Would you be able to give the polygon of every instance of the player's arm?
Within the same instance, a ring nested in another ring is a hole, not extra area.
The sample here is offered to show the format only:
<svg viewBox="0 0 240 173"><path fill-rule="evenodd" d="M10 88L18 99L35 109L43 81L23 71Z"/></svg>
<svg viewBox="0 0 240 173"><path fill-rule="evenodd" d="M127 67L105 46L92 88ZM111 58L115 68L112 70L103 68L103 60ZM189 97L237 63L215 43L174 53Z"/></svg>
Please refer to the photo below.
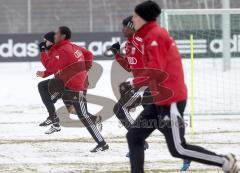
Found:
<svg viewBox="0 0 240 173"><path fill-rule="evenodd" d="M68 56L66 52L62 50L59 50L58 53L58 55L50 56L46 56L44 60L46 70L45 73L47 73L43 76L45 77L45 75L51 74L55 74L60 71L58 70L65 68L63 67L67 66L68 62Z"/></svg>
<svg viewBox="0 0 240 173"><path fill-rule="evenodd" d="M46 70L44 72L43 70L42 77L44 78L49 76L53 74L54 73L49 72L46 67L46 62L48 58L49 58L47 53L44 51L42 51L40 55L41 59L41 61Z"/></svg>
<svg viewBox="0 0 240 173"><path fill-rule="evenodd" d="M130 66L129 65L125 57L121 56L118 52L115 56L115 60L121 65L121 67L125 69L126 71L131 72Z"/></svg>
<svg viewBox="0 0 240 173"><path fill-rule="evenodd" d="M163 44L165 43L163 41L153 40L149 40L147 44L145 49L146 53L147 61L145 61L145 64L144 64L146 68L153 68L164 71L166 66L167 59L166 54L167 56L167 46Z"/></svg>
<svg viewBox="0 0 240 173"><path fill-rule="evenodd" d="M85 61L86 69L88 72L91 68L93 63L93 59L94 57L92 53L93 52L91 52L88 50L84 48L81 49L83 50L81 50L83 54Z"/></svg>
<svg viewBox="0 0 240 173"><path fill-rule="evenodd" d="M129 67L129 65L124 56L121 56L119 52L120 52L120 45L118 41L117 43L113 44L108 50L112 51L113 55L114 53L115 59L126 71L130 72L131 70Z"/></svg>
<svg viewBox="0 0 240 173"><path fill-rule="evenodd" d="M130 82L133 86L138 87L144 86L149 84L150 80L154 77L160 72L158 71L164 71L165 69L167 60L166 53L167 52L166 45L163 44L163 42L160 42L156 40L146 40L144 47L145 57L143 58L147 59L144 61L144 68L143 70L139 70L137 71L141 74L137 75L142 77L136 78L134 80Z"/></svg>

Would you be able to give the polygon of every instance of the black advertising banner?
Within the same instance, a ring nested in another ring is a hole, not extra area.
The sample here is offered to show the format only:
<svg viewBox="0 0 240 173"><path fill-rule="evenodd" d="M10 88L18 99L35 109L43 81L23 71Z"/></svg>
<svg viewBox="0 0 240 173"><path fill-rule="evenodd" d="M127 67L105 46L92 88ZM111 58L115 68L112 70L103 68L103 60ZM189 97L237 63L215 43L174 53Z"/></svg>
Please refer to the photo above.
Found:
<svg viewBox="0 0 240 173"><path fill-rule="evenodd" d="M190 53L190 35L193 34L194 40L194 48L195 58L216 58L221 57L223 49L222 31L218 30L200 30L198 31L171 31L170 33L176 41L178 47L180 52L184 58L188 58ZM26 62L39 61L39 54L38 45L41 40L42 42L42 34L8 34L4 35L0 35L0 62ZM122 36L120 32L109 32L107 33L75 33L72 37L72 41L76 44L84 47L93 52L95 56L95 60L108 60L113 58L105 57L103 56L103 52L111 45L119 41L123 47L125 39ZM231 34L231 51L233 57L240 57L240 30L233 30Z"/></svg>
<svg viewBox="0 0 240 173"><path fill-rule="evenodd" d="M193 35L194 45L194 50L195 58L218 58L222 57L222 53L224 49L223 45L224 47L222 36L222 31L220 30L195 30L191 31L170 31L171 36L175 39L180 52L181 53L183 58L189 58L190 56L190 37L191 33ZM231 46L231 53L232 57L240 57L240 30L232 30L231 33L231 38L230 42Z"/></svg>
<svg viewBox="0 0 240 173"><path fill-rule="evenodd" d="M42 34L8 34L6 35L0 35L0 62L26 62L39 61L39 54L38 45L42 40ZM111 59L103 56L103 53L106 49L108 47L117 42L117 41L123 43L125 39L121 38L121 33L79 33L77 34L73 34L72 39L74 43L83 47L85 47L94 53L95 57L96 60Z"/></svg>

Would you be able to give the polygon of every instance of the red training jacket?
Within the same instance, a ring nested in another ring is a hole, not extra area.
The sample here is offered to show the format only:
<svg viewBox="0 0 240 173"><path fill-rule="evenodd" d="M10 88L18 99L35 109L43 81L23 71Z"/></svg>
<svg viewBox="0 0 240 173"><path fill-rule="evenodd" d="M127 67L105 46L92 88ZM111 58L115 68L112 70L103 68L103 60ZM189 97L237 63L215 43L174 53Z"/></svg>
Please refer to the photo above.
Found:
<svg viewBox="0 0 240 173"><path fill-rule="evenodd" d="M87 80L87 73L90 68L91 68L93 60L93 54L89 51L72 43L68 40L64 40L59 43L54 45L48 52L42 52L41 55L41 61L44 66L47 69L44 73L44 77L54 74L56 78L60 78L64 83L66 88L75 91L79 91L86 90L87 88L88 81Z"/></svg>
<svg viewBox="0 0 240 173"><path fill-rule="evenodd" d="M175 43L172 38L164 28L162 28L154 21L146 24L137 32L135 37L139 40L142 40L142 46L143 51L142 58L144 64L144 68L141 75L145 78L153 96L154 103L158 105L169 105L174 102L182 101L187 99L187 88L184 81L184 77L183 68L181 60L181 56ZM133 80L134 86L145 85L143 81L140 85L138 80Z"/></svg>
<svg viewBox="0 0 240 173"><path fill-rule="evenodd" d="M136 78L138 77L138 73L136 69L141 69L144 67L142 59L142 55L143 53L140 46L142 44L138 42L140 41L136 39L134 35L130 37L129 37L125 45L125 50L126 54L127 55L123 56L119 54L116 54L115 58L118 62L126 71L131 72L132 72L134 78Z"/></svg>

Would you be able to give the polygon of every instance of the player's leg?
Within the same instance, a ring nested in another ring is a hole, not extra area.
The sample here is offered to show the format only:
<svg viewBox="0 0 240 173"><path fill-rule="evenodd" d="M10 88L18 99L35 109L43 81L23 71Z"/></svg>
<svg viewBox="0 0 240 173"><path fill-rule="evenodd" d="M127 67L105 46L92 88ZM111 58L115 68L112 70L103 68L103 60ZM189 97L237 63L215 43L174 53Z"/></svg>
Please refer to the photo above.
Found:
<svg viewBox="0 0 240 173"><path fill-rule="evenodd" d="M113 111L118 119L119 119L124 127L128 130L134 122L134 120L131 116L129 112L130 107L134 107L138 106L136 105L137 101L139 106L140 102L141 104L141 99L138 90L136 90L130 86L125 83L127 82L122 82L119 86L120 98L119 100L115 105L113 109ZM142 90L144 90L143 88ZM140 89L141 91L141 88Z"/></svg>
<svg viewBox="0 0 240 173"><path fill-rule="evenodd" d="M85 107L88 114L94 123L94 125L95 123L97 127L100 132L102 131L102 127L103 127L102 123L102 119L101 116L96 116L89 113L87 107L87 102L85 102ZM69 114L73 114L77 115L77 113L72 103L72 100L68 98L65 97L61 99L63 100L65 106L66 106L67 109ZM86 98L87 91L83 91L84 98L85 96Z"/></svg>
<svg viewBox="0 0 240 173"><path fill-rule="evenodd" d="M184 159L195 161L206 164L215 166L222 167L224 171L230 171L230 172L229 173L236 173L238 172L234 172L237 168L234 157L230 155L228 157L220 155L217 154L211 151L210 151L198 146L187 144L185 138L184 139L185 129L183 117L183 113L185 108L186 103L184 100L183 102L173 103L170 108L170 106L166 107L159 107L158 111L160 115L165 115L162 122L163 126L159 129L164 135L170 152L172 156ZM233 172L229 170L233 169Z"/></svg>
<svg viewBox="0 0 240 173"><path fill-rule="evenodd" d="M57 95L51 95L49 89L49 84L52 79L48 79L50 80L45 80L39 83L38 85L38 89L42 100L44 104L47 109L49 115L47 119L43 122L38 125L42 126L46 126L52 124L58 124L59 120L56 115L56 111L55 109L54 102L56 102L56 99Z"/></svg>
<svg viewBox="0 0 240 173"><path fill-rule="evenodd" d="M145 107L145 109L141 113L127 133L127 138L130 154L131 173L144 173L144 144L145 140L155 129L155 127L150 124L149 123L149 127L146 122L149 122L156 121L154 118L158 116L154 116L156 113L155 107L153 105L149 105Z"/></svg>
<svg viewBox="0 0 240 173"><path fill-rule="evenodd" d="M93 115L89 114L88 110L87 109L87 102L85 97L83 93L80 93L78 97L78 101L74 100L72 102L73 105L79 118L85 126L93 138L97 143L98 145L90 152L95 152L107 150L109 147L100 133L95 124L93 118L92 120Z"/></svg>
<svg viewBox="0 0 240 173"><path fill-rule="evenodd" d="M120 121L124 127L128 130L129 130L131 126L134 122L134 120L131 116L127 107L127 106L136 101L139 97L140 96L136 93L132 93L133 89L130 91L126 92L126 94L122 96L121 97L117 103L115 105L113 109L114 112L116 116Z"/></svg>
<svg viewBox="0 0 240 173"><path fill-rule="evenodd" d="M131 90L125 92L123 91L119 93L123 93L125 94L121 94L121 98L120 99L115 105L113 110L116 116L121 122L124 127L125 127L128 131L134 122L134 120L130 114L129 110L138 106L142 104L141 103L144 92L147 88L148 87L141 87L141 88L136 91L136 90L132 88ZM149 147L147 142L145 141L144 147L145 151ZM128 154L127 152L126 157L129 157L129 153Z"/></svg>
<svg viewBox="0 0 240 173"><path fill-rule="evenodd" d="M44 122L39 125L42 126L46 126L52 124L52 125L49 130L46 131L45 134L52 134L52 133L60 131L61 129L59 122L59 119L55 111L54 102L55 104L57 100L61 98L64 91L64 84L62 81L62 80L55 78L49 80L43 84L40 83L39 86L39 91L41 90L40 94L42 98L44 103L51 113L49 113L49 117Z"/></svg>

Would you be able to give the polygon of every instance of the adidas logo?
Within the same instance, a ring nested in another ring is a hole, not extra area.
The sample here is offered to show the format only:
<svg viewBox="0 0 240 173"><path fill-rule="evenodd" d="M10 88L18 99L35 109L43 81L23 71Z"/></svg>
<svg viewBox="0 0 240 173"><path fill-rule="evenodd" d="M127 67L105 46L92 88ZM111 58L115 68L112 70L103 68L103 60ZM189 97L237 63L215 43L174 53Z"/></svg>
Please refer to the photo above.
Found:
<svg viewBox="0 0 240 173"><path fill-rule="evenodd" d="M151 42L151 46L157 46L158 45L157 40L156 42L155 40Z"/></svg>
<svg viewBox="0 0 240 173"><path fill-rule="evenodd" d="M170 121L170 119L166 114L163 119L165 121Z"/></svg>

